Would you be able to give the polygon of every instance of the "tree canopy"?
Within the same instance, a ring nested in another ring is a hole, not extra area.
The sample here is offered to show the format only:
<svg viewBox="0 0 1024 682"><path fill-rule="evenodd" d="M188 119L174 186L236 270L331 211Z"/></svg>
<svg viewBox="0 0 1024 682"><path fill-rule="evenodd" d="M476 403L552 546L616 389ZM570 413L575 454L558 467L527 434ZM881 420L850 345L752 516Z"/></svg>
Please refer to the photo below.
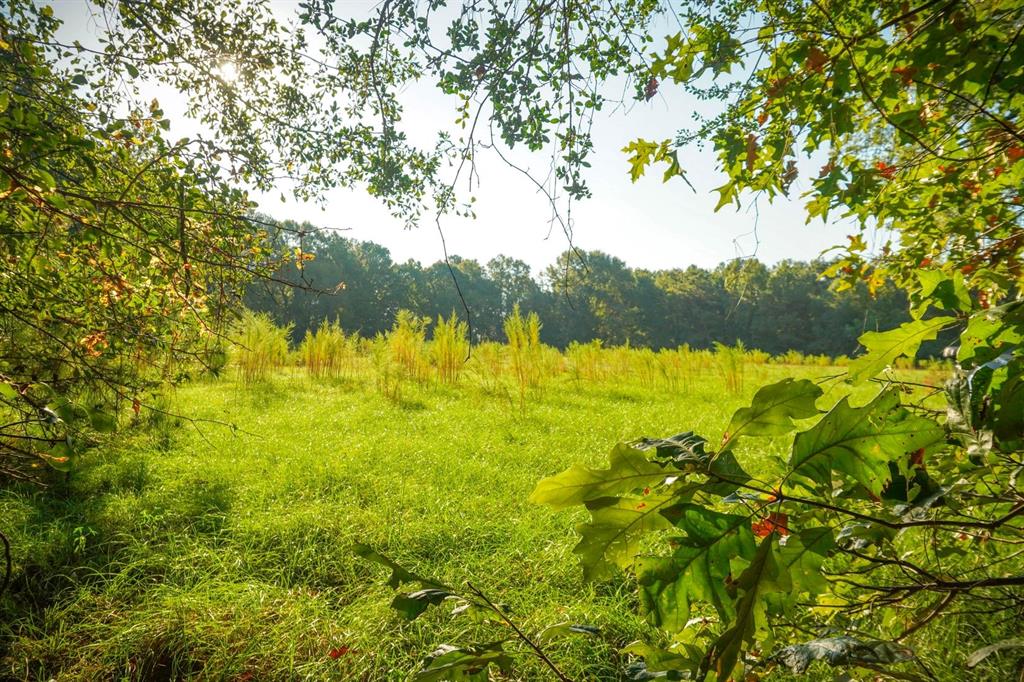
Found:
<svg viewBox="0 0 1024 682"><path fill-rule="evenodd" d="M318 232L310 225L286 225L285 234L306 234L300 248L314 260L283 264L272 279L259 280L249 286L244 300L251 309L270 313L280 325L291 325L295 344L327 319L368 337L388 331L401 308L431 319L469 312L475 341L504 341L503 323L517 305L525 312L536 312L543 322L541 340L556 347L599 340L604 343L669 348L685 344L695 348L709 348L716 342L732 345L736 342L777 355L789 351L834 357L854 353L861 333L887 329L908 320L906 295L889 283L870 294L865 282L839 292L821 274L827 263L782 262L770 267L755 260L727 262L709 271L695 266L653 272L631 268L619 259L597 251L566 251L535 280L525 262L499 255L485 264L452 256L452 273L442 260L426 267L415 261L395 264L383 246L351 240L331 232ZM944 338L927 346L929 355L939 355ZM457 277L464 301L451 283Z"/></svg>

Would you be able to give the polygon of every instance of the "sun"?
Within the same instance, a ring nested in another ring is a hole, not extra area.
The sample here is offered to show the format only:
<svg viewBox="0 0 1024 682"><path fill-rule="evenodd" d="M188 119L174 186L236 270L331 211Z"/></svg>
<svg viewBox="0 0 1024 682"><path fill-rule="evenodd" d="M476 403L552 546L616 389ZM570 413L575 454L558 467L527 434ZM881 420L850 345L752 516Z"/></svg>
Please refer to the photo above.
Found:
<svg viewBox="0 0 1024 682"><path fill-rule="evenodd" d="M230 60L222 60L218 66L215 72L221 79L227 83L232 83L236 81L239 76L238 68L235 62Z"/></svg>

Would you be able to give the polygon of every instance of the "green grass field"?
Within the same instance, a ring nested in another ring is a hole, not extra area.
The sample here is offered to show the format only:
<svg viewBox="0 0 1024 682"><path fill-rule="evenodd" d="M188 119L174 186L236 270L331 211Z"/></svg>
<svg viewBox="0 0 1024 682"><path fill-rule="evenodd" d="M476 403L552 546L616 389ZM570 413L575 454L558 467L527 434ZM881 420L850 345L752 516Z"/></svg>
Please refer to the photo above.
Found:
<svg viewBox="0 0 1024 682"><path fill-rule="evenodd" d="M454 388L415 382L403 388L400 402L383 397L370 379L313 381L294 368L248 388L228 378L190 383L168 399L168 410L194 418L235 423L239 431L208 422L165 417L138 427L115 447L96 448L71 475L63 489L42 493L25 488L0 491L0 518L14 545L15 577L2 628L0 678L50 680L164 679L249 680L283 679L408 680L424 655L443 643L465 643L494 635L494 626L451 617L443 606L408 624L391 611L385 569L353 556L353 543L367 543L416 571L454 585L469 580L496 600L508 604L515 621L527 630L565 621L599 626L602 636L560 640L551 646L551 656L573 680L619 680L624 663L617 649L651 633L636 609L634 588L626 583L585 585L572 550L579 513L556 513L526 501L536 481L576 462L599 464L616 441L694 430L717 438L732 412L762 383L788 375L821 376L832 369L749 366L742 394L727 395L717 374L706 371L685 393L628 383L579 383L564 375L531 392L524 411L510 396L486 391L470 377ZM523 655L517 679L549 679L538 663Z"/></svg>

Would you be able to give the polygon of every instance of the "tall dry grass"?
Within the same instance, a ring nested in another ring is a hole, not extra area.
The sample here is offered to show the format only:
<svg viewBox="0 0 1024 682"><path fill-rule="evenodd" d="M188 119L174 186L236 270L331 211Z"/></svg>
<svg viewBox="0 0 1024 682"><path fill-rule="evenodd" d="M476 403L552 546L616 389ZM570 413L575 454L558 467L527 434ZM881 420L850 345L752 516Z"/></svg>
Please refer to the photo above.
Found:
<svg viewBox="0 0 1024 682"><path fill-rule="evenodd" d="M541 323L537 314L532 311L525 319L521 313L517 304L511 314L503 323L511 364L518 389L520 408L525 410L527 390L539 386L543 372L543 349L540 340Z"/></svg>
<svg viewBox="0 0 1024 682"><path fill-rule="evenodd" d="M727 392L737 394L742 392L744 384L744 373L746 361L746 350L742 342L737 341L735 346L728 346L716 341L714 355L718 370L725 384Z"/></svg>
<svg viewBox="0 0 1024 682"><path fill-rule="evenodd" d="M329 324L325 319L316 330L308 331L299 349L300 356L309 376L313 378L337 377L351 369L354 352L353 341L347 337L337 321Z"/></svg>
<svg viewBox="0 0 1024 682"><path fill-rule="evenodd" d="M468 337L468 324L459 320L454 311L447 320L439 316L433 330L432 340L430 346L430 354L435 368L438 381L445 384L454 384L458 382L459 375L469 354L470 344Z"/></svg>
<svg viewBox="0 0 1024 682"><path fill-rule="evenodd" d="M289 347L288 340L293 325L278 327L266 313L256 313L246 310L239 321L235 324L230 335L232 341L231 356L243 383L250 384L266 379L270 372L283 366L287 359Z"/></svg>

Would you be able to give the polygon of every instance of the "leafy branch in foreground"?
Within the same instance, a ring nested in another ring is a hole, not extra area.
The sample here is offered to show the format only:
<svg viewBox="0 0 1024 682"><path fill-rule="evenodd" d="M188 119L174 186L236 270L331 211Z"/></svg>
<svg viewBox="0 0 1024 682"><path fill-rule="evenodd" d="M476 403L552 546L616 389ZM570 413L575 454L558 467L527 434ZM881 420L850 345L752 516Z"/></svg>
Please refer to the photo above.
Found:
<svg viewBox="0 0 1024 682"><path fill-rule="evenodd" d="M1024 541L1024 495L1016 486L1024 421L1020 392L1024 307L1013 304L972 314L963 327L959 367L948 387L949 404L944 424L934 419L930 400L891 380L863 406L844 396L822 415L818 408L824 393L813 381L788 379L759 389L749 406L738 409L716 447L692 432L615 447L606 470L576 467L540 482L530 499L559 508L580 504L590 510L591 520L580 525L576 551L588 579L606 579L623 570L635 577L646 617L669 641L667 649L633 648L645 657L647 673L672 673L701 680L710 674L720 681L782 667L801 674L815 661L843 667L859 667L900 679L926 679L934 675L908 643L955 605L965 612L997 608L1010 618L1024 610L1024 570L1017 549ZM894 346L871 335L860 367L885 367L892 359ZM758 440L792 434L787 457L764 462ZM851 382L861 371L851 366Z"/></svg>
<svg viewBox="0 0 1024 682"><path fill-rule="evenodd" d="M489 669L493 666L504 672L510 672L515 652L506 650L504 646L516 641L527 647L522 651L539 659L555 678L563 682L572 682L552 660L543 647L556 639L575 634L596 636L601 632L592 626L563 623L550 626L530 635L511 619L508 607L494 602L481 590L467 582L463 591L452 588L437 581L414 574L367 545L357 544L353 550L361 558L383 565L391 570L387 585L397 590L408 584L418 585L419 589L409 592L398 592L390 605L406 620L415 620L431 606L452 605L451 616L473 618L480 622L505 626L512 634L505 632L497 639L481 644L458 646L443 644L427 656L421 669L414 678L419 682L439 682L443 680L489 680Z"/></svg>

